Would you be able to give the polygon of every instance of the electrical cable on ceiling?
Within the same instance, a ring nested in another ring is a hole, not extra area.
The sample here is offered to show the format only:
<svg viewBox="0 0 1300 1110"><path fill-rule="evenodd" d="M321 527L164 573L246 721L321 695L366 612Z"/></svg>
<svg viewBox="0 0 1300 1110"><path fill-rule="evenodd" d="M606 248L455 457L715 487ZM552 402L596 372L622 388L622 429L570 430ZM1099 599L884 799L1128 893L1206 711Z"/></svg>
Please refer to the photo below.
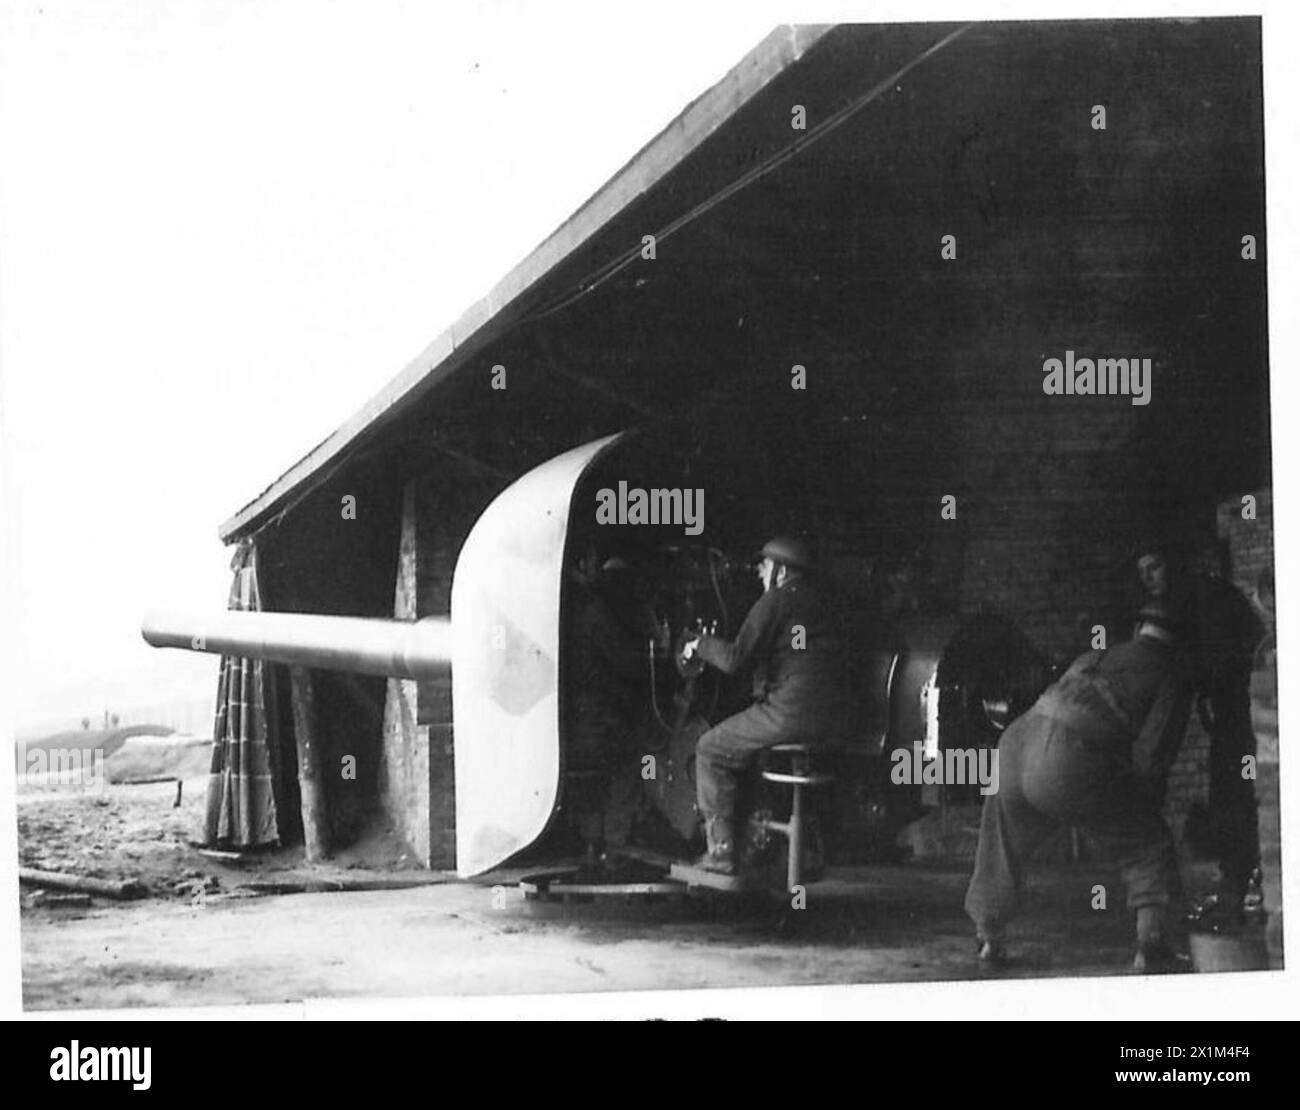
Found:
<svg viewBox="0 0 1300 1110"><path fill-rule="evenodd" d="M783 149L698 204L654 234L656 245L710 210L767 175L833 131L893 86L912 70L964 34L974 24L966 24L940 39L915 58ZM544 319L584 298L627 267L640 256L642 248L639 244L624 252L582 280L576 290L528 315L520 323L529 323Z"/></svg>

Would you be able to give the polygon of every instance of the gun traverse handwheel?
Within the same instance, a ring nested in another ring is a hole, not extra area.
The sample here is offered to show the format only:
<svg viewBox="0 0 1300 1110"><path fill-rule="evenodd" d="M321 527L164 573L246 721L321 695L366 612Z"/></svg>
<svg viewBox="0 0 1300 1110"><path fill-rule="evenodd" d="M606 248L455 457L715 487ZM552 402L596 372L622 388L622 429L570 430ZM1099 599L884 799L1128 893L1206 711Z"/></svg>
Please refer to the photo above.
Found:
<svg viewBox="0 0 1300 1110"><path fill-rule="evenodd" d="M698 677L703 670L704 664L697 651L687 658L684 653L685 648L688 643L698 640L701 634L701 629L684 629L679 635L674 646L673 658L678 672L683 678L690 679Z"/></svg>

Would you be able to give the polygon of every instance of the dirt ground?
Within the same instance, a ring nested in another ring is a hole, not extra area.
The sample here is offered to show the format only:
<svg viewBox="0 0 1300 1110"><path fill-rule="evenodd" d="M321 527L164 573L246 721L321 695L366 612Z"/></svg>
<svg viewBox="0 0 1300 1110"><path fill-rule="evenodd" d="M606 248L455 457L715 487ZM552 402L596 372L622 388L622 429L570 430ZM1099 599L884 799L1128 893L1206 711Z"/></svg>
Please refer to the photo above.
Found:
<svg viewBox="0 0 1300 1110"><path fill-rule="evenodd" d="M216 894L199 903L154 900L71 911L34 907L22 915L23 997L27 1009L99 1008L293 1002L305 999L535 993L944 980L982 978L961 906L966 869L903 867L832 869L826 881L809 887L807 908L694 901L631 912L531 903L519 893L513 871L476 883L450 881L411 889L248 897ZM1131 957L1129 916L1121 907L1097 913L1087 906L1097 869L1061 867L1039 877L1028 915L1012 938L1017 963L999 974L1008 977L1127 974Z"/></svg>
<svg viewBox="0 0 1300 1110"><path fill-rule="evenodd" d="M173 808L176 784L108 785L102 795L39 789L18 797L21 865L103 878L142 880L150 894L140 901L70 904L24 887L21 915L24 1007L31 1010L284 1003L312 999L538 993L982 979L961 905L969 864L831 868L825 881L808 886L806 908L792 909L786 900L686 899L636 907L528 902L519 890L520 871L506 871L472 882L404 867L381 838L321 867L304 867L299 850L276 851L239 865L205 856L189 842L200 826L205 780L186 779L181 808ZM1037 871L1025 916L1011 939L1017 961L999 974L1010 978L1127 974L1131 957L1131 924L1113 868L1079 864L1046 866ZM1091 908L1093 885L1100 882L1113 892L1108 910ZM406 883L406 889L330 890L343 882L352 888Z"/></svg>
<svg viewBox="0 0 1300 1110"><path fill-rule="evenodd" d="M400 848L380 832L336 856L326 868L304 868L301 847L263 851L237 864L207 856L193 843L202 833L207 774L184 777L179 808L175 806L177 787L174 782L127 785L109 783L98 790L61 787L23 787L16 797L20 867L119 881L138 880L153 897L191 900L199 889L207 896L261 881L289 885L306 881L327 882L331 876L354 881L360 871L380 876L407 872L416 865L402 856ZM23 888L24 909L43 900L33 889Z"/></svg>
<svg viewBox="0 0 1300 1110"><path fill-rule="evenodd" d="M183 881L204 881L213 873L206 860L186 843L198 830L203 810L204 779L193 779L184 783L181 808L173 808L177 788L175 783L104 787L103 793L52 788L29 789L17 796L20 867L114 880L139 879L155 897L171 896L174 886ZM33 894L25 889L24 898L29 900Z"/></svg>

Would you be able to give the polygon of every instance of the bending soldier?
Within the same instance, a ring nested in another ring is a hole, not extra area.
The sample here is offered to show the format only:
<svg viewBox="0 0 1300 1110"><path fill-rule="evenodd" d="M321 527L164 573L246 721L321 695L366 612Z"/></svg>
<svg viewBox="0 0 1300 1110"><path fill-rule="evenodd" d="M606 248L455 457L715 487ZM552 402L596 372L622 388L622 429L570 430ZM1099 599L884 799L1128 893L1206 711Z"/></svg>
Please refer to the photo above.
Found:
<svg viewBox="0 0 1300 1110"><path fill-rule="evenodd" d="M1176 627L1167 605L1153 601L1142 607L1136 638L1113 648L1085 653L1001 736L999 792L985 799L974 871L964 906L976 926L981 961L997 964L1005 959L1004 928L1015 911L1027 859L1048 836L1063 826L1079 827L1118 858L1127 888L1129 907L1137 912L1137 970L1156 970L1176 962L1170 939L1171 909L1181 890L1174 840L1160 813L1167 778L1183 737L1192 699L1176 641Z"/></svg>

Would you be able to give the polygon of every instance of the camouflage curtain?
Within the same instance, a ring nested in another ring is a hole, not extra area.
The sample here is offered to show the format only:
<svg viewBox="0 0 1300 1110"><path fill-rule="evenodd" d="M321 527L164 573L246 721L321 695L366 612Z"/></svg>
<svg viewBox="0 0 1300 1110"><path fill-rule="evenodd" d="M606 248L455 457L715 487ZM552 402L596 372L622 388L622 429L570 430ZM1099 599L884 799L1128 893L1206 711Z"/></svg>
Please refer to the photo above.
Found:
<svg viewBox="0 0 1300 1110"><path fill-rule="evenodd" d="M273 786L274 733L276 717L267 663L228 656L222 658L213 735L214 740L205 814L205 842L211 846L242 848L274 844L279 838ZM234 576L228 608L232 610L260 610L261 604L255 547L247 543L240 545L232 562Z"/></svg>

